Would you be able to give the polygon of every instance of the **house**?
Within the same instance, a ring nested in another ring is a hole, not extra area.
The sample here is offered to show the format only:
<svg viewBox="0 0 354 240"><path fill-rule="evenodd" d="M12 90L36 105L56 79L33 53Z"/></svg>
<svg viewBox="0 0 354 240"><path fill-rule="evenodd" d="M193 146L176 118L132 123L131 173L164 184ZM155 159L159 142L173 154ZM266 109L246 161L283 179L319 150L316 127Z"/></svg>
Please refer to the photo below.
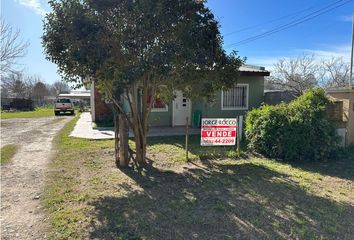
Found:
<svg viewBox="0 0 354 240"><path fill-rule="evenodd" d="M108 122L113 120L109 119L113 117L112 111L108 103L105 102L105 101L95 86L94 81L91 84L90 104L91 108L91 113L92 121L95 122Z"/></svg>
<svg viewBox="0 0 354 240"><path fill-rule="evenodd" d="M221 91L216 94L215 102L209 103L201 101L193 102L185 97L182 92L176 91L174 100L166 104L157 99L153 106L149 119L151 126L181 126L186 124L187 117L190 125L191 125L193 116L198 113L204 118L230 118L242 115L245 115L248 110L259 107L264 100L264 77L271 75L264 67L260 67L248 65L244 65L239 68L240 73L240 77L236 86L226 91ZM105 102L101 100L99 94L93 84L91 98L92 120L96 121L108 115L109 106Z"/></svg>
<svg viewBox="0 0 354 240"><path fill-rule="evenodd" d="M338 135L341 136L342 144L343 146L354 145L354 88L335 88L326 90L328 96L330 96L331 100L336 104L330 109L329 114L336 122Z"/></svg>
<svg viewBox="0 0 354 240"><path fill-rule="evenodd" d="M294 92L287 90L265 90L264 93L264 103L270 105L275 105L285 102L283 103L288 103L295 99L296 98Z"/></svg>

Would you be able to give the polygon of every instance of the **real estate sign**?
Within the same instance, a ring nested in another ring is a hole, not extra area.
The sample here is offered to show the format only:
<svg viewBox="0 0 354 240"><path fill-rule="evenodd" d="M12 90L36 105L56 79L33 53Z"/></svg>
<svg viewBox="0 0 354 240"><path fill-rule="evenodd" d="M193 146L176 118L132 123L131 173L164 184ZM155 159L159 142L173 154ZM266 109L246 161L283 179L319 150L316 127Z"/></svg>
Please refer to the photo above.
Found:
<svg viewBox="0 0 354 240"><path fill-rule="evenodd" d="M203 118L201 128L201 146L207 146L234 145L236 144L237 124L237 118Z"/></svg>

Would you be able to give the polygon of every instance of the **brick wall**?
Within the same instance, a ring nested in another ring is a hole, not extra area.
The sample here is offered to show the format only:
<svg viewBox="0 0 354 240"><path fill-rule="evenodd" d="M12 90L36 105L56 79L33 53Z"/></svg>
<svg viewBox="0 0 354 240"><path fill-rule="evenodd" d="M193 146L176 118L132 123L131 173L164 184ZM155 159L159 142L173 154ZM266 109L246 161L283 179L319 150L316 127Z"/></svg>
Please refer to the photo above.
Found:
<svg viewBox="0 0 354 240"><path fill-rule="evenodd" d="M95 121L98 122L106 122L112 120L109 118L112 118L112 112L109 106L103 100L101 95L95 87L94 92L94 96L95 112Z"/></svg>
<svg viewBox="0 0 354 240"><path fill-rule="evenodd" d="M337 122L343 122L343 101L336 101L329 105L327 107L327 113L329 117L333 120Z"/></svg>
<svg viewBox="0 0 354 240"><path fill-rule="evenodd" d="M341 124L338 124L337 128L345 128L346 130L346 139L345 141L346 145L354 144L354 89L350 89L346 88L348 89L336 89L327 91L327 94L330 96L332 100L337 101L341 101L342 103L342 120Z"/></svg>

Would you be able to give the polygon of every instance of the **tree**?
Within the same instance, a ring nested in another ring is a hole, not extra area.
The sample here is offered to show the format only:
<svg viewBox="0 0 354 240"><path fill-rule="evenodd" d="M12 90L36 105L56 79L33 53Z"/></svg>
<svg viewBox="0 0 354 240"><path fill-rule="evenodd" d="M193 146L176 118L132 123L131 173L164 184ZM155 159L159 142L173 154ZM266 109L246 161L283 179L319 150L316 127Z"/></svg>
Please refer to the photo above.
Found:
<svg viewBox="0 0 354 240"><path fill-rule="evenodd" d="M49 1L53 11L46 16L44 27L43 43L48 59L58 65L59 71L64 79L77 83L84 79L94 79L97 87L112 104L117 115L115 122L119 119L119 129L115 128L116 134L119 130L121 142L126 134L125 123L133 130L136 147L135 161L140 165L146 162L146 138L148 131L148 117L157 94L165 101L171 100L174 96L174 90L181 90L190 98L203 97L207 99L213 99L214 94L218 89L231 87L237 81L238 69L242 62L235 52L228 56L222 48L222 38L218 29L218 23L209 9L205 7L203 1L181 0L104 0L99 2L91 0L64 0L60 2ZM116 160L119 165L128 165L126 151L121 149L116 140ZM127 108L124 103L129 103Z"/></svg>
<svg viewBox="0 0 354 240"><path fill-rule="evenodd" d="M344 61L342 57L333 57L329 59L322 60L321 65L323 73L323 84L325 88L334 87L343 87L348 85L349 83L349 75L350 65L349 63Z"/></svg>
<svg viewBox="0 0 354 240"><path fill-rule="evenodd" d="M1 90L2 88L2 93L4 93L9 97L18 98L35 99L42 102L44 96L48 94L48 90L46 86L43 82L39 75L30 76L26 76L21 72L13 72L2 78Z"/></svg>
<svg viewBox="0 0 354 240"><path fill-rule="evenodd" d="M0 85L1 90L0 97L1 95L1 99L6 98L10 97L9 96L9 94L8 89L4 88L3 84Z"/></svg>
<svg viewBox="0 0 354 240"><path fill-rule="evenodd" d="M0 62L1 60L0 72L3 77L4 75L15 71L14 67L16 64L17 59L25 56L27 48L30 45L26 42L23 42L20 38L20 30L14 31L11 26L5 23L4 20L1 20L0 31L0 39L1 43L0 54Z"/></svg>
<svg viewBox="0 0 354 240"><path fill-rule="evenodd" d="M25 81L24 81L22 73L18 72L12 72L7 76L3 77L2 82L2 89L7 92L9 97L20 98L24 98L28 97L28 87Z"/></svg>
<svg viewBox="0 0 354 240"><path fill-rule="evenodd" d="M279 89L283 89L291 91L297 97L303 94L306 90L314 87L318 85L318 81L321 77L320 67L316 61L314 55L306 55L304 54L295 58L285 58L281 59L274 65L274 69L271 76L268 80L270 85Z"/></svg>
<svg viewBox="0 0 354 240"><path fill-rule="evenodd" d="M49 91L47 88L46 84L45 84L38 78L33 87L33 99L37 100L37 103L42 104L44 97L48 95Z"/></svg>
<svg viewBox="0 0 354 240"><path fill-rule="evenodd" d="M64 93L68 93L70 92L70 88L68 84L66 82L62 81L58 81L54 82L50 88L50 92L52 96L57 96L59 94Z"/></svg>

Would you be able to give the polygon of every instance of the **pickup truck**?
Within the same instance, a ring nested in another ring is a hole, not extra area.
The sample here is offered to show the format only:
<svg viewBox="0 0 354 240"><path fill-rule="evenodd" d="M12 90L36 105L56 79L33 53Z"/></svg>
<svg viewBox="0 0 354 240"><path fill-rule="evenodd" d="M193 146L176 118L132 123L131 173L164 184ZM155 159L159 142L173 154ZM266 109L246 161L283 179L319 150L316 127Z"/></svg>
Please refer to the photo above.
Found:
<svg viewBox="0 0 354 240"><path fill-rule="evenodd" d="M60 113L64 113L68 112L72 115L74 115L74 105L71 100L72 99L64 98L60 98L55 100L54 108L54 112L56 116L60 114Z"/></svg>

